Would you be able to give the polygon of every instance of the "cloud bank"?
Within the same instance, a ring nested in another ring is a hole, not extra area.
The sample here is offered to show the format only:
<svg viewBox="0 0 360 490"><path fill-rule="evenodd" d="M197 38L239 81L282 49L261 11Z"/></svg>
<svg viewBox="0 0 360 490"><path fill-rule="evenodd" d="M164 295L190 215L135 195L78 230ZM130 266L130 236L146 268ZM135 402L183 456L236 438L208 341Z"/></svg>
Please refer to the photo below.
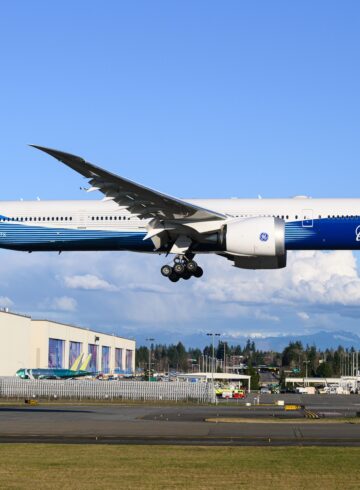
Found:
<svg viewBox="0 0 360 490"><path fill-rule="evenodd" d="M355 255L349 251L321 252L299 252L289 253L288 267L282 270L268 271L254 271L235 269L228 260L214 256L198 256L197 260L205 270L204 276L199 280L192 279L174 284L162 277L158 271L166 259L155 255L123 253L65 253L60 256L53 254L25 254L2 251L2 273L0 279L0 307L7 307L36 316L47 315L55 319L137 337L156 333L159 337L164 332L170 333L176 338L211 329L216 329L233 336L254 332L260 335L275 335L290 332L307 332L323 329L346 329L360 333L357 319L360 313L360 279Z"/></svg>

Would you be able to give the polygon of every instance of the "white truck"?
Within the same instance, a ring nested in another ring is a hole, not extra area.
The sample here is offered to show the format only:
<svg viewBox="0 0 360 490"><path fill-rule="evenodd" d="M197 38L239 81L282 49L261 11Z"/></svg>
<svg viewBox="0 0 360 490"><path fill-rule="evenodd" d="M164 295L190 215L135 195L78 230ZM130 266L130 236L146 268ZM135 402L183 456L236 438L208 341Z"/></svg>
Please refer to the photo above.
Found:
<svg viewBox="0 0 360 490"><path fill-rule="evenodd" d="M309 387L296 387L295 392L299 394L311 394L311 395L316 393L315 387L311 386L307 386Z"/></svg>

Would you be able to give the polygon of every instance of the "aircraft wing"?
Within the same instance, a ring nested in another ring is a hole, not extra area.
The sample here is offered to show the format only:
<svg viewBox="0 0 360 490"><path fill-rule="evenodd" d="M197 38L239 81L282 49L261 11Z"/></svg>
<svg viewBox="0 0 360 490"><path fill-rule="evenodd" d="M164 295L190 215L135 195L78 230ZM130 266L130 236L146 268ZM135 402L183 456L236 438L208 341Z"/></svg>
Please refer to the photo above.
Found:
<svg viewBox="0 0 360 490"><path fill-rule="evenodd" d="M113 200L121 206L126 207L132 214L136 214L141 219L156 218L160 220L177 220L177 219L193 221L221 220L226 219L226 215L209 210L200 207L182 200L170 196L146 187L107 171L86 161L81 157L60 151L36 145L29 145L47 153L87 178L91 186L90 190L98 190L106 196L106 199Z"/></svg>

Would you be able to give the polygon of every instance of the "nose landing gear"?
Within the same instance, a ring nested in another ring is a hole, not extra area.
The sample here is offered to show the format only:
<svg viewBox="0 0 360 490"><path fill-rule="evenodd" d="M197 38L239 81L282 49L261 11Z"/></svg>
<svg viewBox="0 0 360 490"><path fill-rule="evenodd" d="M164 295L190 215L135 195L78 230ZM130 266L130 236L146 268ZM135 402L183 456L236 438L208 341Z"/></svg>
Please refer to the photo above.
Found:
<svg viewBox="0 0 360 490"><path fill-rule="evenodd" d="M172 282L176 282L182 279L187 280L193 277L200 278L203 274L203 270L194 260L190 260L183 256L177 256L174 260L174 265L165 265L161 267L161 274L166 277Z"/></svg>

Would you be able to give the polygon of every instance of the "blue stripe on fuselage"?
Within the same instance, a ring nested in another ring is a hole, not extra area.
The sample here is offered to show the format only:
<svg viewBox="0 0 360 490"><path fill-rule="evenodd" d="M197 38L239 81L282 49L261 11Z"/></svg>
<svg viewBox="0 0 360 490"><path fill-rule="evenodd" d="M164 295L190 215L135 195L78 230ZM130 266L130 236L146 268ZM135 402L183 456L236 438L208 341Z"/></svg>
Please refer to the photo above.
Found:
<svg viewBox="0 0 360 490"><path fill-rule="evenodd" d="M0 225L0 247L8 249L35 251L74 250L78 251L107 250L123 250L146 251L153 251L154 247L152 240L144 240L147 231L140 230L136 231L116 230L111 231L107 230L82 229L68 228L54 228L30 225L25 225L12 222L2 222Z"/></svg>
<svg viewBox="0 0 360 490"><path fill-rule="evenodd" d="M124 250L150 252L154 250L154 246L151 240L144 240L146 230L111 230L64 228L53 228L34 225L27 225L10 221L8 222L0 222L0 248L30 251L43 251L72 250L77 251L108 250ZM285 223L285 244L287 250L321 250L344 249L355 250L360 249L360 218L324 218L306 222L298 221ZM216 251L216 245L208 246L199 245L199 251ZM312 227L303 225L312 223Z"/></svg>
<svg viewBox="0 0 360 490"><path fill-rule="evenodd" d="M312 220L313 226L304 226L302 221L292 222L285 223L285 237L286 249L291 250L331 250L335 249L340 250L353 250L360 249L360 219L358 218L325 218ZM311 220L304 223L311 224Z"/></svg>

